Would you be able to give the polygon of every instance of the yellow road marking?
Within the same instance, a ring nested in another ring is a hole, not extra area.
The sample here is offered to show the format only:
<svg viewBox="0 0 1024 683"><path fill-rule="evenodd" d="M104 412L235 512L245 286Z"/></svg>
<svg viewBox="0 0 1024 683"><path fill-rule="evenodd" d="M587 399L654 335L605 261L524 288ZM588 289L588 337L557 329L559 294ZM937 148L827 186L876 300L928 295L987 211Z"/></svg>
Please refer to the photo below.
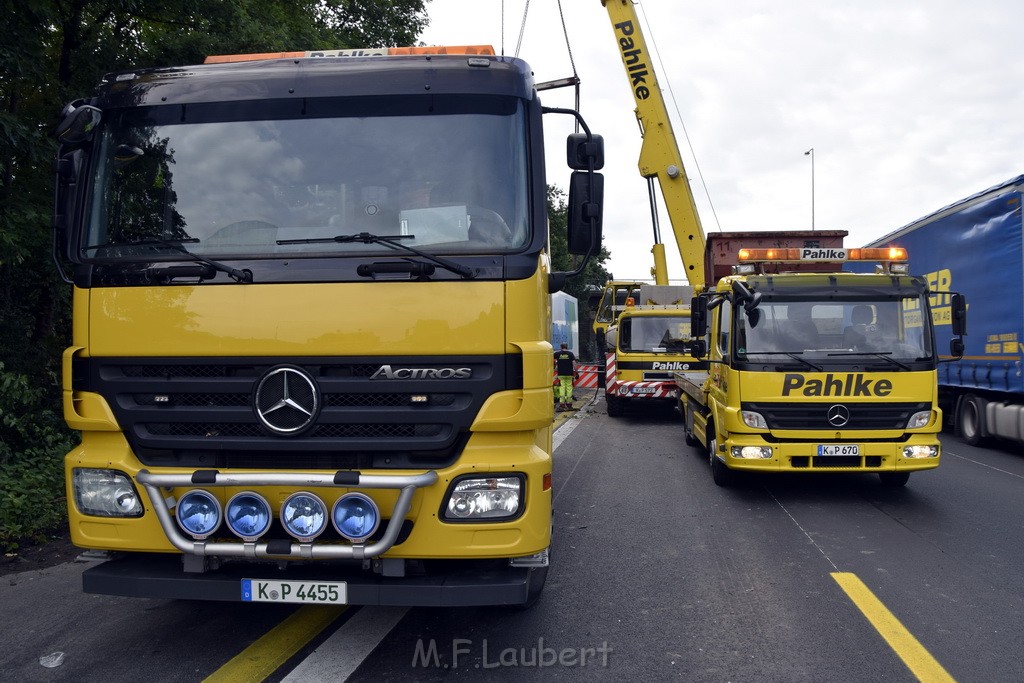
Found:
<svg viewBox="0 0 1024 683"><path fill-rule="evenodd" d="M955 680L885 606L854 573L835 572L830 574L849 597L910 670L921 682L946 681L952 682Z"/></svg>
<svg viewBox="0 0 1024 683"><path fill-rule="evenodd" d="M281 666L311 640L332 623L345 611L346 606L304 606L297 610L204 680L204 683L233 683L238 682L253 683L264 680Z"/></svg>

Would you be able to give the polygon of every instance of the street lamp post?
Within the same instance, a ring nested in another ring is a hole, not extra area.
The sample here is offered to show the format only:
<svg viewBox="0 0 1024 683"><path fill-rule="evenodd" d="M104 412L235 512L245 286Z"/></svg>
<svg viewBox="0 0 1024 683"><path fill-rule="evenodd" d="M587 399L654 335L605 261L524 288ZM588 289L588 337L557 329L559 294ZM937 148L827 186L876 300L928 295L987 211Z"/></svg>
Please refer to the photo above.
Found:
<svg viewBox="0 0 1024 683"><path fill-rule="evenodd" d="M811 199L812 227L813 232L815 229L815 192L814 185L815 181L814 162L814 148L812 147L803 154L811 156Z"/></svg>

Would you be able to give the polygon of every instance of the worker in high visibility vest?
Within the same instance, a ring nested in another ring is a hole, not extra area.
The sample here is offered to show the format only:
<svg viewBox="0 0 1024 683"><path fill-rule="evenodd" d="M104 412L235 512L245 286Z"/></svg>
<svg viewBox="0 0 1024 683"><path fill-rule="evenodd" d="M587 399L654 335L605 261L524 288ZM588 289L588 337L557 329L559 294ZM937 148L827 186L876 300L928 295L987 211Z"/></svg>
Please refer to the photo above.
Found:
<svg viewBox="0 0 1024 683"><path fill-rule="evenodd" d="M567 348L567 344L563 342L559 350L554 355L555 369L559 382L556 388L556 398L558 402L557 411L572 410L573 390L576 356Z"/></svg>

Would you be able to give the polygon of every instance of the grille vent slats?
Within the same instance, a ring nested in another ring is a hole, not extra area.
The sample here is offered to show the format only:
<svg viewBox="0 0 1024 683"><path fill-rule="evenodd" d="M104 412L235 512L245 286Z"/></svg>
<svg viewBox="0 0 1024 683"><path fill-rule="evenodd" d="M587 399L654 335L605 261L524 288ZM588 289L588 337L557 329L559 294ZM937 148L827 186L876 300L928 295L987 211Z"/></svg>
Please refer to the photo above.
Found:
<svg viewBox="0 0 1024 683"><path fill-rule="evenodd" d="M360 463L381 463L373 466L417 466L409 463L452 462L468 437L470 425L488 397L506 389L522 389L522 363L518 356L493 355L456 358L395 357L386 359L304 358L183 358L175 360L139 358L80 358L75 360L76 390L98 392L106 398L133 449L145 464L208 465L211 457L238 466L253 466L271 459L284 468L308 466L311 461L342 467L356 456ZM321 400L314 424L297 434L275 434L258 419L252 403L261 379L284 365L300 369L311 377ZM413 377L391 371L399 368L440 368L435 374L421 372ZM452 370L467 367L472 370L468 377ZM387 374L380 371L385 364L391 368ZM288 462L290 453L295 453L295 463Z"/></svg>
<svg viewBox="0 0 1024 683"><path fill-rule="evenodd" d="M850 403L821 401L816 403L785 403L747 402L742 404L742 409L760 413L768 424L769 429L782 430L811 430L830 429L857 430L904 430L910 417L916 412L929 409L929 403ZM828 422L828 411L835 405L844 406L849 413L849 420L846 425L838 426Z"/></svg>

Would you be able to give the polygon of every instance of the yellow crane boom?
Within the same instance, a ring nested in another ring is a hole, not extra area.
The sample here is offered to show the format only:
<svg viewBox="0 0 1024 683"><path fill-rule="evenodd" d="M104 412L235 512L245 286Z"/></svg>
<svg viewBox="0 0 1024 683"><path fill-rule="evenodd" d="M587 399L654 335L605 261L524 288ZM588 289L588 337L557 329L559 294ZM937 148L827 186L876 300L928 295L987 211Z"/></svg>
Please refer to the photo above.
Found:
<svg viewBox="0 0 1024 683"><path fill-rule="evenodd" d="M653 179L657 179L672 226L680 257L690 284L697 286L705 284L704 265L705 237L665 103L632 0L600 0L607 10L636 106L635 112L640 125L643 142L638 164L640 173L652 187ZM657 285L668 285L668 277L664 245L655 227L655 243L652 249L655 265L652 271Z"/></svg>

